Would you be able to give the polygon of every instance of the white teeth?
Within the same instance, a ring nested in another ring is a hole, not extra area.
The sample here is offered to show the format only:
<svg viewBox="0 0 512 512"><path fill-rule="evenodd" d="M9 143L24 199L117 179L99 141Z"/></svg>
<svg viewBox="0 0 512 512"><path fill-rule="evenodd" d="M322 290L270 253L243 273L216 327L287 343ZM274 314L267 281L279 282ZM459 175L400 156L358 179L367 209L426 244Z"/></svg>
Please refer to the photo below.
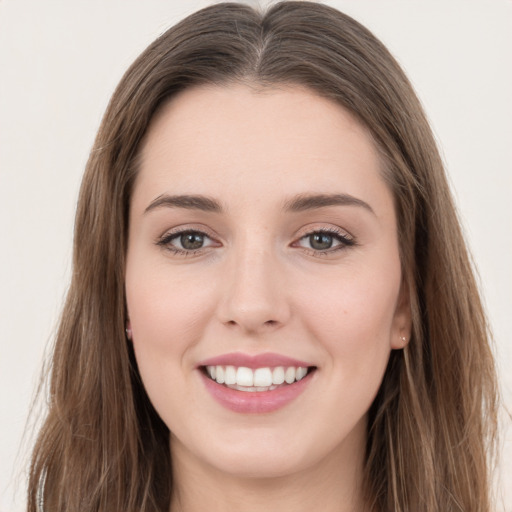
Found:
<svg viewBox="0 0 512 512"><path fill-rule="evenodd" d="M271 386L273 382L272 379L272 373L270 368L259 368L254 371L254 386L259 387L266 387Z"/></svg>
<svg viewBox="0 0 512 512"><path fill-rule="evenodd" d="M274 385L278 385L283 384L285 380L285 376L284 369L283 367L275 367L272 373L272 382Z"/></svg>
<svg viewBox="0 0 512 512"><path fill-rule="evenodd" d="M302 367L298 367L296 373L296 380L298 381L305 377L305 376L307 373L307 368Z"/></svg>
<svg viewBox="0 0 512 512"><path fill-rule="evenodd" d="M296 373L296 369L293 367L288 367L285 372L285 379L286 383L290 384L294 382L295 381Z"/></svg>
<svg viewBox="0 0 512 512"><path fill-rule="evenodd" d="M236 376L236 368L233 366L226 366L225 370L224 379L225 384L230 385L236 384L237 381Z"/></svg>
<svg viewBox="0 0 512 512"><path fill-rule="evenodd" d="M289 367L285 368L281 366L273 368L267 367L252 369L246 367L224 366L216 365L218 366L207 366L206 369L208 375L219 384L224 384L234 389L239 389L245 391L265 391L270 390L284 383L291 384L302 379L307 375L308 371L307 367Z"/></svg>
<svg viewBox="0 0 512 512"><path fill-rule="evenodd" d="M217 383L222 384L224 383L224 368L221 366L217 366L216 369L216 379Z"/></svg>
<svg viewBox="0 0 512 512"><path fill-rule="evenodd" d="M254 372L250 368L242 367L238 367L236 374L236 385L250 387L254 385Z"/></svg>

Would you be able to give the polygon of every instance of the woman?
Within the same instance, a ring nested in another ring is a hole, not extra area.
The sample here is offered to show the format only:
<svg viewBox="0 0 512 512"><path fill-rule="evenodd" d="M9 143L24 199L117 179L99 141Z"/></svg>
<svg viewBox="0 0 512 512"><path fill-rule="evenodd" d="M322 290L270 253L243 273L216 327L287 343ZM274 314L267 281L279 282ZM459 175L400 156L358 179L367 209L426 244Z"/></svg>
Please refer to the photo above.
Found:
<svg viewBox="0 0 512 512"><path fill-rule="evenodd" d="M430 511L490 509L488 457L496 426L495 376L483 311L439 155L422 109L402 71L381 43L357 22L329 7L307 2L282 2L262 14L239 4L220 4L195 13L164 34L141 55L124 76L105 114L84 176L75 225L74 272L54 351L49 415L41 431L32 464L29 510L91 510L251 510L286 509Z"/></svg>

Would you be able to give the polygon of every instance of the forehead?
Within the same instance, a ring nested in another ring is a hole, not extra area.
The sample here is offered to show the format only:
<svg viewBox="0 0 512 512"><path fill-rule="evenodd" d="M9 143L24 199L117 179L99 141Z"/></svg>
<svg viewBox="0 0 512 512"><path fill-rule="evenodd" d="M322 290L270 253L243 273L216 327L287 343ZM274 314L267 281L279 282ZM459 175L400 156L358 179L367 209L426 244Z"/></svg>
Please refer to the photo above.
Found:
<svg viewBox="0 0 512 512"><path fill-rule="evenodd" d="M390 199L390 193L381 176L381 162L370 134L349 112L333 102L303 88L289 87L256 90L244 85L227 86L202 86L185 90L163 106L152 121L141 150L140 174L137 179L136 192L145 196L146 203L162 193L191 193L213 195L235 201L243 201L250 196L267 198L311 192L330 193L337 191L365 197L377 203Z"/></svg>

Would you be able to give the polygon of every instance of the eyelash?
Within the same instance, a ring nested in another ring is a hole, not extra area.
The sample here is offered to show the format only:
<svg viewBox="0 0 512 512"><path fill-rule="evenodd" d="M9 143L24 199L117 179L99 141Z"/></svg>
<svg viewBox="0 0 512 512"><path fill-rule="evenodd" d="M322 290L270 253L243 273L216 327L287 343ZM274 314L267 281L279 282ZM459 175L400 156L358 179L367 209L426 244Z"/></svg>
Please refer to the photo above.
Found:
<svg viewBox="0 0 512 512"><path fill-rule="evenodd" d="M317 250L309 248L304 248L311 254L316 257L324 257L357 245L356 240L342 231L335 228L324 228L310 231L299 238L297 242L294 242L294 245L305 239L318 234L330 235L335 241L339 242L339 245L323 250Z"/></svg>
<svg viewBox="0 0 512 512"><path fill-rule="evenodd" d="M327 256L334 253L357 245L356 240L343 232L334 228L325 228L310 231L299 238L295 244L316 234L326 234L333 237L340 244L333 248L329 248L325 250L319 250L304 248L311 254L316 257L320 257ZM181 236L189 234L194 235L199 235L212 240L212 237L203 231L191 229L184 229L184 230L172 232L165 235L156 242L156 245L164 248L174 254L186 257L197 255L202 252L208 247L202 247L198 249L190 250L180 249L170 244L171 242Z"/></svg>

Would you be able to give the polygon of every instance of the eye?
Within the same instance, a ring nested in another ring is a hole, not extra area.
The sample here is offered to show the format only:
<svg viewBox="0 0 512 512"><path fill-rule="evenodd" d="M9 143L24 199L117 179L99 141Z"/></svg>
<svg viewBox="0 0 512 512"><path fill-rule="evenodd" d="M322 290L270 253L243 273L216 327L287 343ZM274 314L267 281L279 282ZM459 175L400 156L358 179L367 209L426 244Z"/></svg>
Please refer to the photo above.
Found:
<svg viewBox="0 0 512 512"><path fill-rule="evenodd" d="M180 244L182 249L189 250L196 250L203 247L205 240L205 235L201 233L197 232L189 232L187 233L183 233L176 237L176 241Z"/></svg>
<svg viewBox="0 0 512 512"><path fill-rule="evenodd" d="M214 245L214 241L205 233L197 230L187 230L183 231L175 232L164 235L157 243L157 245L164 247L174 253L181 254L193 254L207 247Z"/></svg>
<svg viewBox="0 0 512 512"><path fill-rule="evenodd" d="M356 244L355 240L344 232L336 230L332 230L319 230L311 232L300 238L296 245L311 250L316 253L331 253Z"/></svg>

